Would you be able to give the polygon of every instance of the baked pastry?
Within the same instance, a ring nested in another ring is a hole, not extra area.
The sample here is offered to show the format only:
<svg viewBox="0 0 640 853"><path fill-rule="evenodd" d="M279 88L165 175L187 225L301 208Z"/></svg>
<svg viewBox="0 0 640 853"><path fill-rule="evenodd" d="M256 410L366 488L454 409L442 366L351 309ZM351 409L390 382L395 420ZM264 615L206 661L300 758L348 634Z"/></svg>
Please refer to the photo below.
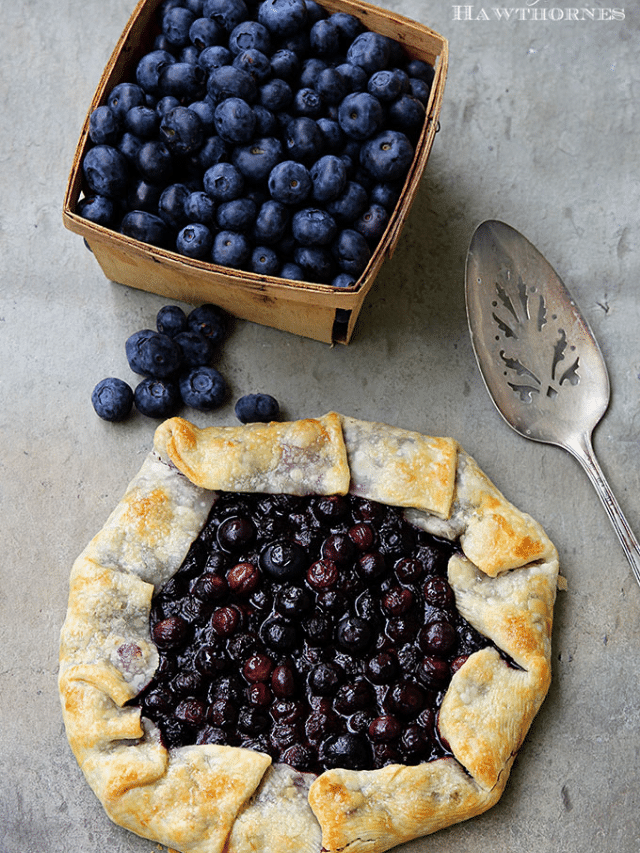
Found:
<svg viewBox="0 0 640 853"><path fill-rule="evenodd" d="M549 687L552 618L558 574L557 552L538 523L512 506L456 442L330 413L325 417L290 422L200 429L177 417L157 427L153 449L107 522L73 565L67 616L61 634L59 687L68 740L87 780L112 819L133 832L185 853L262 853L268 851L380 851L483 812L500 798L516 754ZM185 626L211 646L201 654L197 676L206 675L213 687L187 686L187 700L168 714L161 696L161 679L190 680L178 667L192 658L176 638ZM303 630L303 593L315 595L334 634L321 642ZM224 688L241 678L253 708L224 730ZM330 668L347 674L351 699L357 682L369 689L368 700L341 708ZM380 674L391 657L409 702L418 703L407 710ZM265 717L286 724L293 705L302 722L277 737L262 735ZM361 559L371 552L371 528L384 566L379 571ZM263 519L251 527L236 507L259 507ZM463 634L442 636L430 629L434 622L458 625ZM445 660L446 688L433 671L432 658ZM366 620L371 610L388 619L377 633ZM312 568L299 552L322 542ZM310 686L306 698L294 698L292 679ZM196 597L189 600L172 593L182 582ZM214 543L213 558L201 555L208 536ZM264 710L268 701L278 703L280 717ZM322 726L331 716L337 728L323 735ZM436 724L428 703L438 705Z"/></svg>

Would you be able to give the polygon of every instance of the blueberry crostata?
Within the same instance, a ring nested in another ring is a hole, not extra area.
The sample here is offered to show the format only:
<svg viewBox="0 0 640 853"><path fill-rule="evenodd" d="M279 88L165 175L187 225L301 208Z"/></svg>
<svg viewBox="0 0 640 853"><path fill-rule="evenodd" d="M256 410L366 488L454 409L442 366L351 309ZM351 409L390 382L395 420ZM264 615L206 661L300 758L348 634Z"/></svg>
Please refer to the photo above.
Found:
<svg viewBox="0 0 640 853"><path fill-rule="evenodd" d="M67 617L62 630L59 685L68 739L85 776L109 815L118 825L183 853L324 853L380 851L481 813L499 800L517 752L549 687L551 628L558 572L557 552L537 522L511 505L455 441L333 414L316 419L202 429L175 417L156 430L154 448L109 519L73 566Z"/></svg>

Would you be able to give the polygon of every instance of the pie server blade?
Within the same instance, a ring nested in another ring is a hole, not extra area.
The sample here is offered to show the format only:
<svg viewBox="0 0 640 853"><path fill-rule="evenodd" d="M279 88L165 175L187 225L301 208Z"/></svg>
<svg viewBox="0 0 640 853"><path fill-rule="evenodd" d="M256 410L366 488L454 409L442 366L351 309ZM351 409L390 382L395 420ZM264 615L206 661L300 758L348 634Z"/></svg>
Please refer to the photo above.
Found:
<svg viewBox="0 0 640 853"><path fill-rule="evenodd" d="M465 289L468 320L472 344L481 375L496 407L508 424L524 438L559 446L570 452L582 465L601 500L622 546L636 579L640 585L640 547L596 459L592 445L592 433L609 405L610 391L607 370L598 344L574 300L557 274L540 252L521 234L509 225L496 220L487 220L479 225L472 237L467 256Z"/></svg>

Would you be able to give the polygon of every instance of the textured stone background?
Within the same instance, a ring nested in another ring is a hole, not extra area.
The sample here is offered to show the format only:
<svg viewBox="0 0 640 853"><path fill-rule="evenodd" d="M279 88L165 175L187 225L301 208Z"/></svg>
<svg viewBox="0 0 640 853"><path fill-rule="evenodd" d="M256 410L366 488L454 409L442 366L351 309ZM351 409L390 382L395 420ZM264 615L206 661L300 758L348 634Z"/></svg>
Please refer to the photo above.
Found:
<svg viewBox="0 0 640 853"><path fill-rule="evenodd" d="M559 449L526 442L504 425L488 399L476 368L466 326L463 290L464 259L473 228L485 218L501 218L525 233L546 255L572 290L598 337L611 374L612 403L595 437L596 452L633 527L640 531L640 306L638 137L640 129L639 12L628 2L623 20L495 20L490 3L473 5L472 20L457 20L450 0L386 0L382 5L427 24L450 39L450 68L439 132L422 184L398 247L366 300L352 344L336 348L239 321L220 361L236 396L261 389L277 395L288 418L321 414L329 409L459 439L510 499L542 521L558 547L569 589L558 597L554 642L554 684L516 763L507 791L492 812L407 846L405 852L515 853L636 853L640 846L640 592L594 492L576 462ZM0 610L2 661L0 672L0 852L5 853L148 853L159 848L112 825L86 785L65 741L56 688L58 632L66 609L67 581L71 561L102 524L150 446L154 423L138 416L116 428L95 418L89 400L94 383L107 374L129 376L122 343L133 330L150 325L164 300L107 282L80 238L65 231L61 223L62 198L81 123L108 56L134 5L132 0L33 0L27 6L2 2L3 58L0 68L1 289L0 294L0 512L3 546ZM572 3L567 0L521 0L496 5L529 8L603 8L602 2ZM231 403L213 416L193 418L199 423L235 423Z"/></svg>

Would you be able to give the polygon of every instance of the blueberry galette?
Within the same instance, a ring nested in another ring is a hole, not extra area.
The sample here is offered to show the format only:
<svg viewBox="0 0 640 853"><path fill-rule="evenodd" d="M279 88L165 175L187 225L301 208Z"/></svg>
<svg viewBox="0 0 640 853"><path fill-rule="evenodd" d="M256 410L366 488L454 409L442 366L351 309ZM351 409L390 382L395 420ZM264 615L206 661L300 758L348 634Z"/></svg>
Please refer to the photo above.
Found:
<svg viewBox="0 0 640 853"><path fill-rule="evenodd" d="M515 757L549 686L551 627L558 571L557 552L538 524L507 501L456 442L330 413L320 419L200 429L176 417L157 428L154 448L105 525L75 563L61 642L60 689L68 740L88 781L115 823L184 853L235 853L379 851L481 813L499 800Z"/></svg>

